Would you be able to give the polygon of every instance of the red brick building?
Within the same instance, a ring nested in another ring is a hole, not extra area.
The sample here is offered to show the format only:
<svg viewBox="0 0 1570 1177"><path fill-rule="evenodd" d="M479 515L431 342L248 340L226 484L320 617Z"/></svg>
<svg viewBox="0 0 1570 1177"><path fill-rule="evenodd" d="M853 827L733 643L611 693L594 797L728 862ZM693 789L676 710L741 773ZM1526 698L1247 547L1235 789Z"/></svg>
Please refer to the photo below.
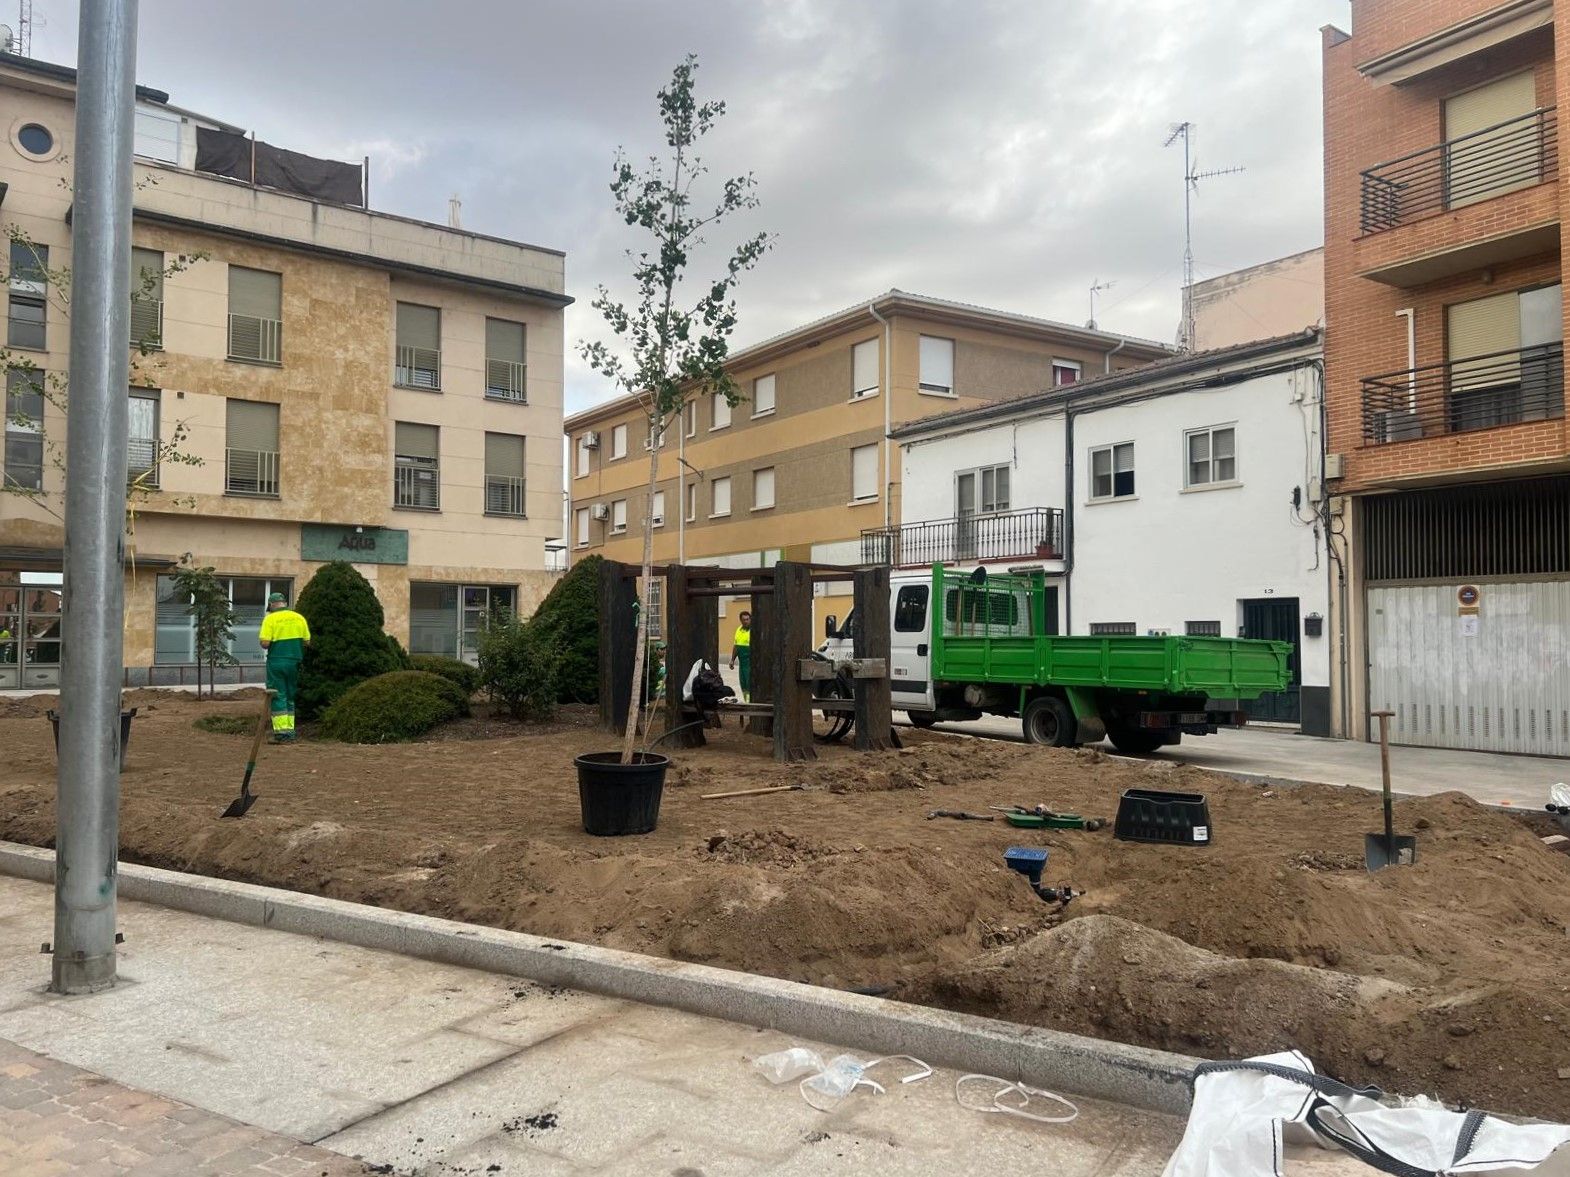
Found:
<svg viewBox="0 0 1570 1177"><path fill-rule="evenodd" d="M1562 266L1567 191L1560 161L1570 159L1570 118L1561 125L1557 99L1570 88L1570 4L1529 0L1352 0L1352 32L1324 29L1327 482L1331 500L1333 626L1338 653L1334 707L1348 734L1364 739L1370 710L1393 710L1393 739L1403 743L1570 756L1570 444L1564 413Z"/></svg>

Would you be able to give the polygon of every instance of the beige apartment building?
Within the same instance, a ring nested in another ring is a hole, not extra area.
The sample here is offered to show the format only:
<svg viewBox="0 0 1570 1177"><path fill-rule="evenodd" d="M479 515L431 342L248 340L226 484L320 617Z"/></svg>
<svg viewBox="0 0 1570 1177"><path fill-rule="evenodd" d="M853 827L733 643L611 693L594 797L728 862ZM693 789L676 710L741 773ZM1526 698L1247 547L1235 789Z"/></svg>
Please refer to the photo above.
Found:
<svg viewBox="0 0 1570 1177"><path fill-rule="evenodd" d="M1170 354L1170 348L1150 341L893 290L877 298L733 353L728 366L745 399L733 408L712 395L690 405L661 443L654 503L648 503L649 422L633 397L621 397L568 418L571 511L568 538L575 559L591 553L634 564L641 559L642 521L652 505L655 558L744 568L783 559L853 565L885 558L892 536L946 526L947 521L902 521L899 448L886 434L894 424L1072 383L1092 375L1133 367ZM1008 479L960 474L955 479L955 515L1008 512ZM817 620L846 613L849 597L823 596L817 601ZM728 628L742 604L730 601L726 609Z"/></svg>
<svg viewBox="0 0 1570 1177"><path fill-rule="evenodd" d="M547 548L561 533L564 258L560 252L368 210L361 167L318 160L258 143L227 124L169 105L167 94L137 89L133 272L150 278L128 282L134 346L128 462L132 481L151 489L135 496L126 570L125 666L129 684L187 681L192 672L193 624L167 573L183 558L214 567L226 581L239 615L231 677L255 678L261 658L256 633L269 592L295 596L324 561L347 558L375 585L391 632L412 650L472 657L474 636L493 606L530 612L552 581ZM55 685L60 656L65 416L37 384L66 372L71 327L64 290L49 290L49 274L69 268L74 73L62 67L0 54L0 224L23 233L38 250L12 242L6 271L8 383L0 504L0 688ZM182 254L199 258L167 278L158 276Z"/></svg>

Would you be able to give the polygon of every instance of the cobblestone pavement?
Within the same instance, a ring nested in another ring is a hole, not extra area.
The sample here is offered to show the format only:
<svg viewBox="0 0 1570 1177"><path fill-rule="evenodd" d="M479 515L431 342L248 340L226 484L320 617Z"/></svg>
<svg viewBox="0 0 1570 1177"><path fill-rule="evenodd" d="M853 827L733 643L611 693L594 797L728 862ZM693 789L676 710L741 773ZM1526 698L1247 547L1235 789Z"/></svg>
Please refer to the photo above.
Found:
<svg viewBox="0 0 1570 1177"><path fill-rule="evenodd" d="M47 1058L0 1038L0 1172L9 1177L131 1177L224 1177L246 1173L274 1177L342 1177L373 1172L361 1163L161 1097L130 1089L96 1074Z"/></svg>

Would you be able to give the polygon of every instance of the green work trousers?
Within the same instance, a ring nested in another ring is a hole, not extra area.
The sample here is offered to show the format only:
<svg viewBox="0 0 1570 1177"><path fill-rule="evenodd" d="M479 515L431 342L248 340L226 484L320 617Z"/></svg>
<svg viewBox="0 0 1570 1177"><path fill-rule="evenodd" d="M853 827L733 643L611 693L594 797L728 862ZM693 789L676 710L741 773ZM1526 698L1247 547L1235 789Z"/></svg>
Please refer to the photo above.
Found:
<svg viewBox="0 0 1570 1177"><path fill-rule="evenodd" d="M295 709L299 683L300 661L293 659L269 659L266 665L266 687L275 693L271 701L271 723L274 740L293 741L295 734Z"/></svg>
<svg viewBox="0 0 1570 1177"><path fill-rule="evenodd" d="M736 650L742 697L743 701L750 701L751 683L751 656L749 647L742 647Z"/></svg>

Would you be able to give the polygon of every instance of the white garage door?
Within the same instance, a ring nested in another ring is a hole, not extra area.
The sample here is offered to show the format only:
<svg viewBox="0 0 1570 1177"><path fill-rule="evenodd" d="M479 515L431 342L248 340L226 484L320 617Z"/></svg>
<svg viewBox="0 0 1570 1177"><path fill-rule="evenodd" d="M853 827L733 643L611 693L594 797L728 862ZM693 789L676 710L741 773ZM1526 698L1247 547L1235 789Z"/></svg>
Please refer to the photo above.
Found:
<svg viewBox="0 0 1570 1177"><path fill-rule="evenodd" d="M1480 597L1474 626L1458 613L1458 583L1368 589L1371 710L1393 710L1391 740L1403 744L1570 756L1570 581L1478 582Z"/></svg>

